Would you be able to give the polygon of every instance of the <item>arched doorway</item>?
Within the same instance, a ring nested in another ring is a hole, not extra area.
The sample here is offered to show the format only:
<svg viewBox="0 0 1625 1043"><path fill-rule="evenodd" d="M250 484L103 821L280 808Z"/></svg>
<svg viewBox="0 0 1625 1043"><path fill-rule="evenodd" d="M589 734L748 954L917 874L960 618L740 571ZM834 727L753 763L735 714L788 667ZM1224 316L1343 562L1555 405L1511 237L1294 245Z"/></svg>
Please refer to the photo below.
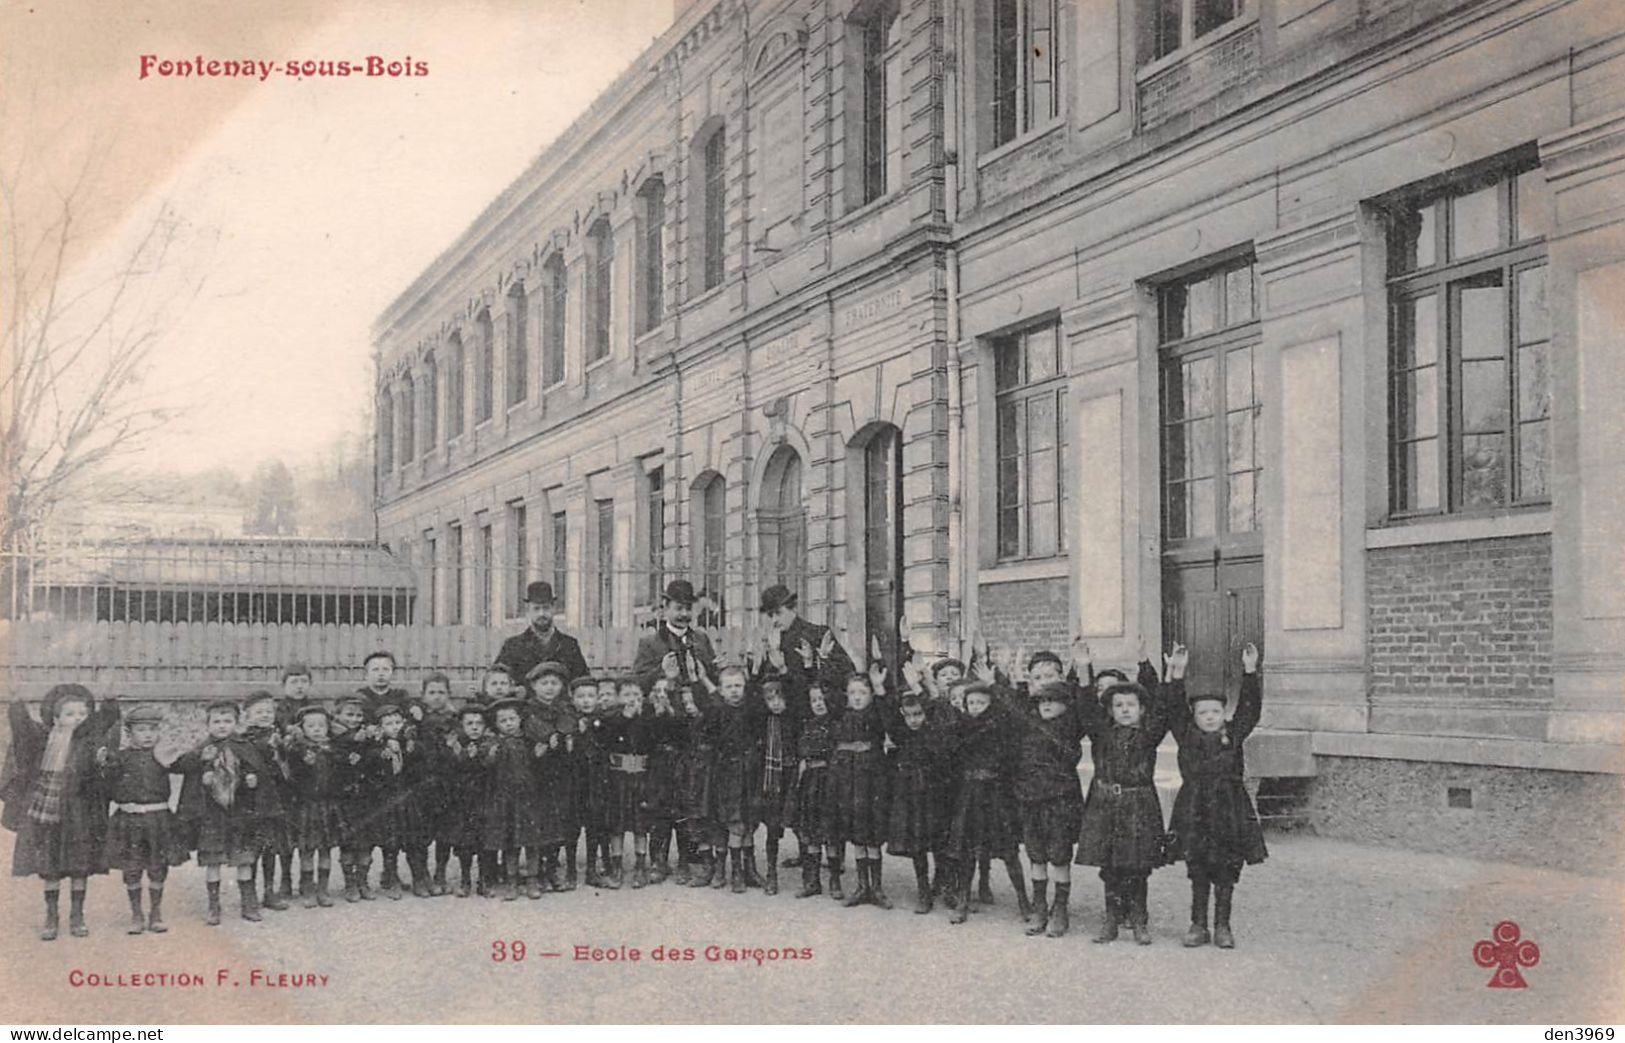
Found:
<svg viewBox="0 0 1625 1043"><path fill-rule="evenodd" d="M760 556L760 585L763 589L774 584L782 584L795 594L804 606L806 596L807 564L807 519L802 493L802 459L793 448L782 444L771 455L764 472L758 504L758 533Z"/></svg>

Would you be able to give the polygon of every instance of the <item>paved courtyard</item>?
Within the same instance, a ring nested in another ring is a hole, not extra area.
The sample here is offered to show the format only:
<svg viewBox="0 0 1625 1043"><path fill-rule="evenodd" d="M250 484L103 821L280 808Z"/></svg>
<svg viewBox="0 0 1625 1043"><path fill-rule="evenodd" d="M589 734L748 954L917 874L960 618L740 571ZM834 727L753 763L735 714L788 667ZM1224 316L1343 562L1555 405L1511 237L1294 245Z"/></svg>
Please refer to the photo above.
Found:
<svg viewBox="0 0 1625 1043"><path fill-rule="evenodd" d="M997 881L997 905L961 926L911 912L913 878L904 859L888 859L886 883L899 909L841 909L829 900L660 887L615 892L586 890L513 903L472 898L406 899L267 914L261 925L236 919L234 886L227 884L225 925L205 927L202 873L191 865L174 872L167 902L168 935L124 936L125 898L115 876L95 879L89 904L90 938L35 942L40 899L34 881L11 880L0 919L6 972L0 1021L34 1023L245 1021L830 1022L1022 1021L1509 1022L1580 1024L1625 1021L1625 886L1618 880L1274 834L1270 861L1247 871L1237 897L1237 950L1182 949L1189 894L1180 869L1159 871L1150 888L1155 945L1089 943L1101 907L1097 880L1079 874L1072 935L1060 940L1024 937L1007 882ZM1491 972L1473 964L1472 946L1508 918L1541 948L1525 989L1488 989ZM200 974L198 987L73 987L79 975ZM738 950L811 949L810 960L721 962L707 960L707 946ZM638 948L638 962L576 962L576 945ZM258 986L255 973L325 975L326 984L299 988ZM492 942L525 941L524 961L493 963ZM658 946L695 949L691 963L652 959ZM9 865L9 833L0 854Z"/></svg>

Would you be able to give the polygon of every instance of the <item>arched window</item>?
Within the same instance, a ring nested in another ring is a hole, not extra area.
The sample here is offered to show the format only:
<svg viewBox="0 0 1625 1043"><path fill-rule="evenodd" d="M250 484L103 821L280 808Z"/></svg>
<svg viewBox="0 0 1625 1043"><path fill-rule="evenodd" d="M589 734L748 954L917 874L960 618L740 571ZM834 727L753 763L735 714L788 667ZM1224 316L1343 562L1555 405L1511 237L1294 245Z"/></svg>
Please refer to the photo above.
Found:
<svg viewBox="0 0 1625 1043"><path fill-rule="evenodd" d="M804 601L806 592L807 521L802 495L802 462L798 452L782 444L770 457L764 476L758 512L760 551L761 585L782 584Z"/></svg>
<svg viewBox="0 0 1625 1043"><path fill-rule="evenodd" d="M523 282L515 282L508 292L506 362L505 382L506 386L506 405L511 406L524 402L527 394L528 326L528 296Z"/></svg>
<svg viewBox="0 0 1625 1043"><path fill-rule="evenodd" d="M415 422L416 418L415 397L415 383L409 371L404 375L400 393L401 399L400 418L401 422L400 451L400 461L403 465L411 461L415 455Z"/></svg>
<svg viewBox="0 0 1625 1043"><path fill-rule="evenodd" d="M705 292L721 284L724 274L724 253L726 206L726 140L724 125L719 120L709 132L702 129L691 147L688 204L689 269L686 292L691 295Z"/></svg>
<svg viewBox="0 0 1625 1043"><path fill-rule="evenodd" d="M561 252L554 252L543 265L544 316L542 354L542 385L550 388L564 380L566 313L568 298L567 271Z"/></svg>
<svg viewBox="0 0 1625 1043"><path fill-rule="evenodd" d="M638 224L637 307L637 332L641 334L658 327L663 319L665 188L662 178L654 177L649 179L639 191Z"/></svg>
<svg viewBox="0 0 1625 1043"><path fill-rule="evenodd" d="M383 389L379 395L376 428L378 467L381 473L388 474L394 468L394 455L393 451L395 418L393 400L389 390Z"/></svg>
<svg viewBox="0 0 1625 1043"><path fill-rule="evenodd" d="M460 332L453 332L449 338L450 348L447 388L447 416L446 433L448 440L459 436L465 431L466 387L466 352Z"/></svg>
<svg viewBox="0 0 1625 1043"><path fill-rule="evenodd" d="M493 323L488 310L482 310L476 320L478 342L476 357L476 424L492 419L494 410L494 332Z"/></svg>
<svg viewBox="0 0 1625 1043"><path fill-rule="evenodd" d="M713 471L701 476L694 484L692 494L693 581L697 583L700 592L716 606L706 619L696 620L700 626L721 626L727 623L724 600L726 585L726 484L722 475Z"/></svg>
<svg viewBox="0 0 1625 1043"><path fill-rule="evenodd" d="M426 354L424 362L424 403L425 409L423 443L425 452L429 451L437 444L439 437L439 378L437 362L434 352Z"/></svg>
<svg viewBox="0 0 1625 1043"><path fill-rule="evenodd" d="M585 351L588 364L607 357L610 351L610 328L613 252L613 234L607 219L601 217L588 232L587 250L588 276Z"/></svg>
<svg viewBox="0 0 1625 1043"><path fill-rule="evenodd" d="M903 99L902 82L903 45L898 0L873 0L855 9L849 23L855 38L851 41L861 55L861 66L855 69L847 114L849 125L862 130L854 136L862 160L855 168L861 179L857 187L857 205L868 204L901 186L901 160Z"/></svg>

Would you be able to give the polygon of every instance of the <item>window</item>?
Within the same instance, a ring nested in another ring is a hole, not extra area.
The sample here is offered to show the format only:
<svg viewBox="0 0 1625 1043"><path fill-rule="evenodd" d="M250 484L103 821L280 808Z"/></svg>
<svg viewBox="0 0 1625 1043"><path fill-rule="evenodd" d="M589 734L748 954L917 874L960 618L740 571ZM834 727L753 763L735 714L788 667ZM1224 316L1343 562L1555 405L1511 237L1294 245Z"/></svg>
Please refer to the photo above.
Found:
<svg viewBox="0 0 1625 1043"><path fill-rule="evenodd" d="M394 468L394 456L393 452L395 432L394 426L395 420L392 394L386 389L379 395L376 429L378 464L380 471L387 475Z"/></svg>
<svg viewBox="0 0 1625 1043"><path fill-rule="evenodd" d="M585 330L586 361L590 363L607 357L610 351L610 330L613 256L613 236L608 220L601 217L588 232L588 261L589 285L587 289L588 307Z"/></svg>
<svg viewBox="0 0 1625 1043"><path fill-rule="evenodd" d="M466 357L463 341L459 333L453 332L450 338L451 346L447 386L447 416L446 433L448 440L460 436L465 430L466 388Z"/></svg>
<svg viewBox="0 0 1625 1043"><path fill-rule="evenodd" d="M506 362L506 405L511 406L524 402L527 396L528 324L528 297L523 283L515 282L508 292Z"/></svg>
<svg viewBox="0 0 1625 1043"><path fill-rule="evenodd" d="M559 510L551 515L553 572L553 585L555 602L560 605L565 605L568 586L568 538L567 513Z"/></svg>
<svg viewBox="0 0 1625 1043"><path fill-rule="evenodd" d="M698 566L698 574L693 577L700 585L700 594L708 596L717 606L714 618L702 622L702 626L725 626L726 619L723 604L726 577L725 482L720 474L712 472L698 484L695 491L695 512L698 517L697 526L698 543L695 556Z"/></svg>
<svg viewBox="0 0 1625 1043"><path fill-rule="evenodd" d="M648 566L647 593L647 604L658 605L663 592L664 582L663 574L665 551L664 527L665 523L665 510L663 468L655 465L646 472L646 508L645 523Z"/></svg>
<svg viewBox="0 0 1625 1043"><path fill-rule="evenodd" d="M870 203L901 185L902 92L902 42L901 21L896 0L877 0L867 12L855 13L853 21L861 53L861 83L855 93L860 106L862 186L859 205Z"/></svg>
<svg viewBox="0 0 1625 1043"><path fill-rule="evenodd" d="M989 117L990 147L997 147L1054 119L1060 114L1058 30L1058 0L994 0L991 13L991 92Z"/></svg>
<svg viewBox="0 0 1625 1043"><path fill-rule="evenodd" d="M1257 501L1260 466L1255 443L1261 409L1254 364L1259 335L1254 261L1246 257L1160 287L1159 318L1161 348L1163 532L1166 541L1224 537L1258 531L1259 525Z"/></svg>
<svg viewBox="0 0 1625 1043"><path fill-rule="evenodd" d="M769 458L761 486L761 496L758 513L758 535L762 585L783 584L804 603L806 598L807 554L807 511L802 492L802 459L789 445L780 445Z"/></svg>
<svg viewBox="0 0 1625 1043"><path fill-rule="evenodd" d="M1148 33L1141 39L1140 64L1151 62L1189 46L1220 27L1239 18L1245 11L1245 0L1141 0Z"/></svg>
<svg viewBox="0 0 1625 1043"><path fill-rule="evenodd" d="M508 607L508 616L517 618L525 614L524 599L529 567L528 558L527 507L521 500L508 504L509 557L511 564L509 571L508 596L505 600Z"/></svg>
<svg viewBox="0 0 1625 1043"><path fill-rule="evenodd" d="M1049 557L1065 552L1067 422L1065 376L1059 324L1052 323L993 341L996 401L997 511L997 553L1001 561Z"/></svg>
<svg viewBox="0 0 1625 1043"><path fill-rule="evenodd" d="M427 624L432 625L438 624L437 610L439 583L438 541L431 530L425 533L425 545L428 571L427 592Z"/></svg>
<svg viewBox="0 0 1625 1043"><path fill-rule="evenodd" d="M724 270L725 190L725 129L719 125L704 145L702 171L703 183L702 234L700 238L702 253L703 289L709 290L721 284Z"/></svg>
<svg viewBox="0 0 1625 1043"><path fill-rule="evenodd" d="M439 435L439 380L437 362L435 356L432 352L426 356L424 364L424 404L425 408L423 446L426 453L438 443Z"/></svg>
<svg viewBox="0 0 1625 1043"><path fill-rule="evenodd" d="M544 387L553 387L564 380L566 313L568 297L567 270L561 253L554 252L543 266L544 293L544 322L542 356L542 382Z"/></svg>
<svg viewBox="0 0 1625 1043"><path fill-rule="evenodd" d="M1511 173L1504 167L1389 206L1390 448L1391 504L1396 515L1436 514L1542 503L1550 501L1551 417L1550 332L1544 235L1549 205L1544 179L1531 157Z"/></svg>
<svg viewBox="0 0 1625 1043"><path fill-rule="evenodd" d="M648 180L639 193L638 239L639 243L637 332L641 334L659 327L663 319L665 188L663 180L657 177Z"/></svg>
<svg viewBox="0 0 1625 1043"><path fill-rule="evenodd" d="M596 624L601 627L613 626L614 570L614 509L613 500L606 499L595 502L597 556L596 561L597 584L596 599Z"/></svg>
<svg viewBox="0 0 1625 1043"><path fill-rule="evenodd" d="M453 588L448 613L448 623L455 625L463 625L464 620L465 575L465 552L463 528L460 524L452 524L449 529L451 547Z"/></svg>
<svg viewBox="0 0 1625 1043"><path fill-rule="evenodd" d="M492 609L494 590L494 576L496 564L493 527L487 522L479 526L479 559L476 565L476 576L479 585L476 622L483 626L489 626L492 621Z"/></svg>
<svg viewBox="0 0 1625 1043"><path fill-rule="evenodd" d="M406 373L403 378L401 393L401 417L400 460L403 465L415 457L415 426L416 420L415 397L415 383L410 373Z"/></svg>
<svg viewBox="0 0 1625 1043"><path fill-rule="evenodd" d="M476 320L478 341L476 357L476 424L491 420L494 408L494 333L493 324L488 310L482 310Z"/></svg>

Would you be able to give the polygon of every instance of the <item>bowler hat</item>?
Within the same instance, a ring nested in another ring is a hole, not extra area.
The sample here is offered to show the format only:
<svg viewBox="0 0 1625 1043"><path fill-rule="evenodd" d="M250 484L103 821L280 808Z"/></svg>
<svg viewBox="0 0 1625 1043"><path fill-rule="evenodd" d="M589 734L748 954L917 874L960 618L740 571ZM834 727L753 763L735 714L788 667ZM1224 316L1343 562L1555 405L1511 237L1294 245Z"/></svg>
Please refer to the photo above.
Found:
<svg viewBox="0 0 1625 1043"><path fill-rule="evenodd" d="M692 584L688 580L679 579L671 581L666 587L664 594L666 600L685 605L691 605L695 603L696 597Z"/></svg>
<svg viewBox="0 0 1625 1043"><path fill-rule="evenodd" d="M551 605L556 601L551 584L545 581L535 581L527 584L525 600L528 604L546 604Z"/></svg>
<svg viewBox="0 0 1625 1043"><path fill-rule="evenodd" d="M798 598L784 584L775 584L762 591L760 602L760 612L769 613L784 607L795 607Z"/></svg>

